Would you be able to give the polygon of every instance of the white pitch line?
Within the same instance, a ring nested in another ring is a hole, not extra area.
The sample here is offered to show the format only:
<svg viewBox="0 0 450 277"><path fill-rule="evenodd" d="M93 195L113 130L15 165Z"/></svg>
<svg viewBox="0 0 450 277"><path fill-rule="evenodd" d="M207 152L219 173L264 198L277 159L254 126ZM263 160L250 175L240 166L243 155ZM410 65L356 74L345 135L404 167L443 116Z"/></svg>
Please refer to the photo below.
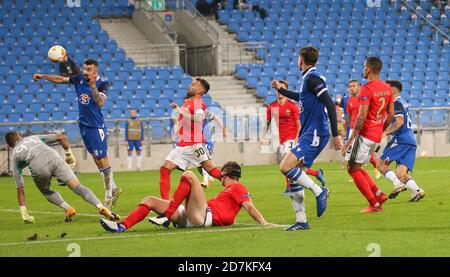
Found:
<svg viewBox="0 0 450 277"><path fill-rule="evenodd" d="M40 214L57 215L61 215L63 214L59 212L41 211L33 211L29 210L30 214ZM102 217L101 216L100 214L93 214L81 213L77 213L76 216L97 217L98 218ZM259 224L247 223L239 223L235 222L234 225L251 226L259 226ZM0 209L0 212L7 212L16 213L20 212L19 210L9 209Z"/></svg>
<svg viewBox="0 0 450 277"><path fill-rule="evenodd" d="M270 227L258 227L236 228L223 228L217 227L213 229L207 230L197 231L175 232L168 232L153 234L155 233L150 234L124 235L111 236L101 237L90 237L67 239L56 240L38 241L16 242L8 243L1 243L0 247L5 246L13 246L42 244L61 243L84 241L100 240L115 239L136 238L143 237L154 237L165 236L178 235L193 234L200 233L198 234L209 233L218 233L234 231L249 230L253 230L270 229L283 227L283 225L278 226Z"/></svg>

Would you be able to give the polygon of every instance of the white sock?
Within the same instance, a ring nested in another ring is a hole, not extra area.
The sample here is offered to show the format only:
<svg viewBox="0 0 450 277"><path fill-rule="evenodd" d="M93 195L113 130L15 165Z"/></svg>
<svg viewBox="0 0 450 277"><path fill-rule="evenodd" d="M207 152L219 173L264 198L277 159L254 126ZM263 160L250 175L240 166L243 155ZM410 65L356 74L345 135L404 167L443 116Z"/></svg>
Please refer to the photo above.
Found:
<svg viewBox="0 0 450 277"><path fill-rule="evenodd" d="M305 209L304 200L305 195L304 194L304 190L300 190L302 191L295 192L290 194L293 209L296 214L296 222L304 223L307 222Z"/></svg>
<svg viewBox="0 0 450 277"><path fill-rule="evenodd" d="M392 170L389 170L383 175L394 184L394 189L396 189L402 186L403 184L398 178Z"/></svg>
<svg viewBox="0 0 450 277"><path fill-rule="evenodd" d="M67 210L72 207L68 204L69 203L63 202L60 204L60 207L64 209L65 210Z"/></svg>
<svg viewBox="0 0 450 277"><path fill-rule="evenodd" d="M114 191L117 187L114 180L112 168L111 171L111 191Z"/></svg>
<svg viewBox="0 0 450 277"><path fill-rule="evenodd" d="M142 161L142 157L143 156L139 155L137 157L137 168L140 169L141 169Z"/></svg>
<svg viewBox="0 0 450 277"><path fill-rule="evenodd" d="M206 170L202 168L203 180L205 183L208 183L209 179L210 176Z"/></svg>
<svg viewBox="0 0 450 277"><path fill-rule="evenodd" d="M303 186L304 187L310 189L316 197L322 192L322 188L315 184L313 180L302 170L300 175L295 182L296 183Z"/></svg>
<svg viewBox="0 0 450 277"><path fill-rule="evenodd" d="M416 193L420 191L421 190L413 179L409 179L406 183L406 187L414 193Z"/></svg>
<svg viewBox="0 0 450 277"><path fill-rule="evenodd" d="M132 169L132 156L127 156L127 159L128 169Z"/></svg>

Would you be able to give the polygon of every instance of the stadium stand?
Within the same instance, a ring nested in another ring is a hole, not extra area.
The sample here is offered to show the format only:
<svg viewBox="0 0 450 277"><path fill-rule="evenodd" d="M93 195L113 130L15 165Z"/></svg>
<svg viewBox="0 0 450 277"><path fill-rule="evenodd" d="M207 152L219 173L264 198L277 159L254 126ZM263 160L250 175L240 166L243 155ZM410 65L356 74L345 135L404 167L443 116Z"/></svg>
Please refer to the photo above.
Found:
<svg viewBox="0 0 450 277"><path fill-rule="evenodd" d="M383 8L369 8L364 1L324 1L304 0L300 1L288 0L275 1L265 0L248 0L248 4L257 4L269 11L269 17L263 21L256 12L249 10L234 10L228 4L225 9L219 11L219 22L227 25L229 30L237 34L239 41L265 41L268 49L264 64L236 64L236 77L247 80L247 86L256 89L258 96L265 98L267 104L275 100L275 96L270 89L270 80L275 79L287 79L294 90L298 89L300 75L297 64L299 48L308 44L316 45L322 53L317 67L325 73L332 95L345 94L347 81L351 79L361 79L362 65L366 55L380 56L384 63L383 79L400 79L404 86L403 98L413 107L448 106L450 102L449 79L449 44L444 42L442 36L436 36L431 27L414 18L411 11L401 7L400 1L382 1ZM449 30L449 8L439 10L426 1L409 1L414 4L442 30ZM432 119L423 121L430 125L438 125L442 120L442 116L436 113L430 115Z"/></svg>
<svg viewBox="0 0 450 277"><path fill-rule="evenodd" d="M61 45L65 47L69 55L80 66L87 57L99 60L100 74L111 83L107 103L103 109L103 113L106 118L128 118L128 110L132 107L139 108L141 116L168 116L171 110L168 104L171 100L181 104L192 79L190 75L185 74L179 65L137 68L132 59L126 57L124 50L118 47L115 41L110 39L107 33L101 29L97 17L131 17L134 7L125 0L81 0L81 8L69 8L64 1L38 0L4 0L0 9L0 91L1 110L0 117L2 122L26 122L38 120L75 120L78 116L73 86L55 85L48 82L36 82L32 80L32 73L58 74L58 66L46 59L48 49L53 45ZM153 129L157 136L162 136L159 126ZM211 101L209 94L206 101Z"/></svg>

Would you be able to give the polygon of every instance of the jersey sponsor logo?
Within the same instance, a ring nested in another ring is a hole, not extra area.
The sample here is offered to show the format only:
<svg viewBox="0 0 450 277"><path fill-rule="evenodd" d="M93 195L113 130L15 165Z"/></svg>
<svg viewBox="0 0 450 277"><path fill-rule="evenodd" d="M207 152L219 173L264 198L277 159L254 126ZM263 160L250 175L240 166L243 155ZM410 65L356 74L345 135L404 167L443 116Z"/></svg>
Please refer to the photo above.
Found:
<svg viewBox="0 0 450 277"><path fill-rule="evenodd" d="M80 100L81 104L85 105L89 104L90 100L90 99L89 95L85 94L81 94L80 96Z"/></svg>

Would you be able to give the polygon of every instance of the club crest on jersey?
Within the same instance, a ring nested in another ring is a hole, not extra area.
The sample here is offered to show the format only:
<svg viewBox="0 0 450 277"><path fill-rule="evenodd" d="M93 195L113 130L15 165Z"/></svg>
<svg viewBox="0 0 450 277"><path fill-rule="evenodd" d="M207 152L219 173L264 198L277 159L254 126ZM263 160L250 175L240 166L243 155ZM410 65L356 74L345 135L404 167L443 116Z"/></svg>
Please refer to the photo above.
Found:
<svg viewBox="0 0 450 277"><path fill-rule="evenodd" d="M90 96L86 94L81 94L80 96L80 100L81 104L84 104L85 105L89 104L90 98Z"/></svg>
<svg viewBox="0 0 450 277"><path fill-rule="evenodd" d="M291 110L290 109L286 109L285 114L286 112L286 116L290 116L291 112Z"/></svg>

